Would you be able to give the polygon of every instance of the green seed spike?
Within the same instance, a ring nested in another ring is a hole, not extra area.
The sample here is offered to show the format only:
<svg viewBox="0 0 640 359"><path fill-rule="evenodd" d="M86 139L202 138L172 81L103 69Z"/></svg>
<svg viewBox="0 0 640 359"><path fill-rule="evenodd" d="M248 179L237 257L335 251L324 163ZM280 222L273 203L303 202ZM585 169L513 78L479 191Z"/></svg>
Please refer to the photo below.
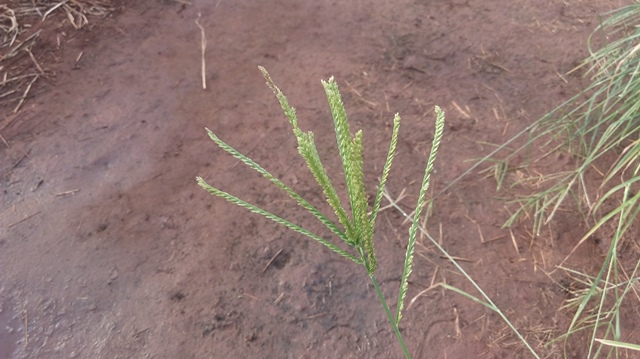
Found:
<svg viewBox="0 0 640 359"><path fill-rule="evenodd" d="M332 76L328 82L322 81L323 86L331 109L339 152L342 161L344 173L352 211L352 224L356 226L355 210L356 203L362 200L358 198L358 180L356 177L363 174L355 169L358 165L354 161L355 158L353 154L354 146L350 131L346 113L337 84ZM356 243L360 244L360 232L358 236L352 239Z"/></svg>
<svg viewBox="0 0 640 359"><path fill-rule="evenodd" d="M350 152L351 156L349 163L353 173L347 186L349 188L349 192L353 193L353 202L351 203L352 211L352 215L354 226L360 233L364 230L368 222L367 213L367 207L368 205L364 185L362 151L362 131L358 131L358 132L353 140ZM363 238L359 238L361 241Z"/></svg>
<svg viewBox="0 0 640 359"><path fill-rule="evenodd" d="M332 113L338 146L339 153L345 168L345 175L349 176L351 172L348 165L350 161L351 138L349 125L347 119L347 117L338 87L333 77L331 77L328 82L322 81L322 82ZM347 178L347 183L349 182Z"/></svg>
<svg viewBox="0 0 640 359"><path fill-rule="evenodd" d="M221 148L234 157L240 160L249 167L255 170L283 190L302 207L308 211L321 221L324 225L340 238L346 241L347 239L346 234L341 230L330 220L317 209L293 190L255 162L242 154L234 148L229 145L216 136L213 132L208 129L206 129L210 138Z"/></svg>
<svg viewBox="0 0 640 359"><path fill-rule="evenodd" d="M394 117L394 121L393 125L392 136L388 153L381 178L378 188L371 215L370 219L372 230L375 224L375 222L380 206L384 191L384 188L386 184L394 156L397 145L400 125L400 117L398 113Z"/></svg>
<svg viewBox="0 0 640 359"><path fill-rule="evenodd" d="M408 289L408 280L412 270L417 230L422 210L426 201L426 195L430 182L430 176L432 172L440 142L443 134L444 126L444 111L436 105L435 109L436 117L436 128L430 154L428 159L415 213L409 235L409 240L408 242L403 273L401 280L396 316L396 324L399 324L402 317L402 312Z"/></svg>
<svg viewBox="0 0 640 359"><path fill-rule="evenodd" d="M282 92L274 83L266 69L260 66L259 65L259 69L262 73L265 79L268 86L275 94L280 103L283 110L293 127L296 137L300 136L301 132L298 126L296 113L294 108L289 104L288 100Z"/></svg>
<svg viewBox="0 0 640 359"><path fill-rule="evenodd" d="M349 192L353 194L353 202L351 203L353 214L354 229L356 229L358 237L358 243L363 246L366 250L369 261L368 273L373 273L376 267L376 262L372 239L373 235L367 213L368 205L364 184L362 151L363 153L362 136L362 131L358 131L351 144L350 154L351 153L350 165L353 171L351 178L351 182L347 184Z"/></svg>
<svg viewBox="0 0 640 359"><path fill-rule="evenodd" d="M364 264L363 261L346 252L332 243L317 235L295 224L258 207L240 199L228 193L213 187L206 183L201 177L197 177L196 179L199 185L213 195L220 197L234 204L247 209L254 213L259 214L275 222L283 225L292 230L305 235L319 242L340 255L351 260L357 264Z"/></svg>
<svg viewBox="0 0 640 359"><path fill-rule="evenodd" d="M310 170L317 182L321 187L328 202L338 217L341 224L345 227L346 237L346 242L350 245L355 245L355 238L353 226L340 202L338 195L327 174L320 160L314 141L313 133L309 132L299 138L299 153L305 160Z"/></svg>
<svg viewBox="0 0 640 359"><path fill-rule="evenodd" d="M346 237L340 237L350 245L355 245L355 238L352 227L352 223L341 204L338 196L323 166L318 154L315 144L312 132L306 133L302 132L298 126L297 116L294 108L289 103L286 97L278 87L274 83L268 72L264 68L259 66L268 86L276 95L285 114L288 118L293 128L293 131L298 143L298 151L303 158L317 182L321 187L328 202L336 214L339 221L345 229Z"/></svg>

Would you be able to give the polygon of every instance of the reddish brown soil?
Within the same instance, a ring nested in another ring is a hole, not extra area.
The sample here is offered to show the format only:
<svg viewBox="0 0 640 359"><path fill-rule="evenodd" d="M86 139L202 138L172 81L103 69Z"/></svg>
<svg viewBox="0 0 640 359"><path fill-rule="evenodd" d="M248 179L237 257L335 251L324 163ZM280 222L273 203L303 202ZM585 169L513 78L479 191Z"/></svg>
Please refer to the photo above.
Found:
<svg viewBox="0 0 640 359"><path fill-rule="evenodd" d="M387 149L393 112L403 116L398 155L387 188L396 195L406 188L405 208L412 208L432 137L435 103L447 110L447 128L433 178L434 195L479 158L567 98L583 85L581 77L563 75L586 56L586 37L598 22L598 15L621 4L615 1L434 0L363 1L192 1L192 6L165 0L125 4L107 19L93 19L95 27L76 34L47 66L56 72L55 84L42 82L22 110L1 132L8 145L0 143L0 358L393 358L402 355L365 272L310 240L207 194L195 184L195 176L319 232L315 219L305 215L268 182L219 149L206 137L205 126L315 202L322 203L321 194L297 156L289 125L256 66L266 67L297 109L302 129L314 131L324 162L334 175L339 166L329 111L320 81L334 75L341 87L353 129L364 128L368 187L373 190ZM567 294L546 275L573 248L584 231L578 214L565 213L538 238L532 240L526 223L512 233L500 227L508 215L496 194L494 180L476 171L436 198L427 227L462 264L544 357L561 357L561 345L539 346L566 330L569 313L558 311ZM452 292L435 289L416 299L400 325L414 358L526 358L531 357L495 313ZM382 211L375 238L380 264L377 274L386 298L396 299L408 227L395 210ZM441 280L471 291L471 287L424 237L419 247L408 298ZM206 32L207 90L201 89L200 31L194 22L199 12ZM580 263L596 263L600 257L596 247L585 246L576 255ZM566 349L570 358L584 358L584 343L577 340Z"/></svg>

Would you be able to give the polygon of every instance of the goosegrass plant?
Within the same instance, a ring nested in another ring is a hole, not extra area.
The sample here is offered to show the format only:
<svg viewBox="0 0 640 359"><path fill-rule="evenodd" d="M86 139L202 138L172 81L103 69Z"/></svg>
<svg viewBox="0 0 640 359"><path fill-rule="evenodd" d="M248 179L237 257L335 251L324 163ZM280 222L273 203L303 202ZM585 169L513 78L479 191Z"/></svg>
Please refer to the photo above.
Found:
<svg viewBox="0 0 640 359"><path fill-rule="evenodd" d="M567 258L573 254L577 248L594 235L613 231L599 271L594 275L571 273L579 278L583 289L572 293L576 296L564 307L574 311L567 333L558 339L567 342L573 335L586 330L590 339L587 358L622 357L621 349L638 350L638 344L625 343L621 313L622 306L637 306L640 299L638 292L640 258L632 245L625 246L630 229L638 230L637 221L640 203L640 1L605 14L600 24L588 39L589 58L576 70L584 70L592 81L585 89L538 120L480 160L458 178L464 177L483 163L493 162L492 171L499 189L505 187L509 173L525 173L527 168L557 153L566 152L575 159L575 167L561 172L541 174L516 180L511 185L534 184L534 193L516 199L517 208L504 225L511 226L526 217L533 221L533 231L538 236L568 200L572 200L580 215L589 228ZM544 154L533 158L533 147L541 148ZM622 264L620 252L624 248L627 259ZM499 160L497 154L502 151L508 154ZM600 178L594 190L593 178ZM524 145L513 146L523 139Z"/></svg>
<svg viewBox="0 0 640 359"><path fill-rule="evenodd" d="M399 329L407 294L409 277L412 271L414 254L418 231L425 235L434 245L478 291L480 298L446 283L436 285L462 295L484 306L498 314L515 334L535 359L541 358L500 309L453 257L419 223L424 207L428 211L433 202L426 198L437 153L444 130L444 112L440 107L435 107L436 120L434 137L415 209L411 214L405 212L385 189L396 148L400 126L400 116L395 114L390 145L371 210L369 210L364 184L362 130L358 131L352 136L338 86L333 78L322 82L331 109L336 135L338 151L342 162L351 213L341 203L337 192L323 166L311 132L304 132L299 128L295 110L264 68L260 67L268 85L275 94L293 129L298 145L298 150L323 192L327 201L338 219L337 223L330 219L292 189L252 160L223 141L207 128L208 135L218 146L262 175L284 191L303 208L314 216L350 249L345 250L334 243L296 224L210 185L202 177L197 177L198 184L210 193L265 217L309 237L365 269L371 281L405 357L412 358ZM377 262L373 239L375 223L384 196L390 203L386 208L393 207L411 222L396 306L393 312L383 295L375 276Z"/></svg>
<svg viewBox="0 0 640 359"><path fill-rule="evenodd" d="M212 194L267 218L288 228L309 237L365 269L371 281L399 343L405 358L411 357L399 329L408 289L408 281L412 270L418 224L425 203L431 175L444 128L444 113L439 107L435 107L436 122L435 133L410 228L397 302L393 313L382 293L379 284L375 277L377 262L373 239L375 223L380 207L385 187L395 153L400 125L400 118L397 113L394 118L390 145L372 208L370 210L364 184L362 129L352 136L346 113L337 84L333 78L322 82L331 109L336 135L338 150L342 163L348 195L350 214L341 202L337 192L322 163L314 141L314 133L304 132L299 128L296 112L280 89L276 86L265 69L260 67L269 87L275 94L292 127L298 146L298 151L322 190L327 201L337 217L337 224L292 189L255 162L223 141L207 128L208 136L221 148L269 180L284 191L303 208L314 216L337 237L346 244L348 250L302 227L226 192L209 185L203 178L197 177L198 184Z"/></svg>

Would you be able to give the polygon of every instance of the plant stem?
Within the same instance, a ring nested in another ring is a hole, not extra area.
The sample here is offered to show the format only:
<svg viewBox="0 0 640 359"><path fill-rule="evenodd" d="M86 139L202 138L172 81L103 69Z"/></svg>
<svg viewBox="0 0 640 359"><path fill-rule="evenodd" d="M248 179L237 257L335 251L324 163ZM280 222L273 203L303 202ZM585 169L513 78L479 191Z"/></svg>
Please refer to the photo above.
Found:
<svg viewBox="0 0 640 359"><path fill-rule="evenodd" d="M411 356L405 344L401 334L395 320L392 315L385 299L382 293L378 284L373 275L374 274L368 274L373 284L386 313L389 321L395 333L399 343L402 349L406 359L411 359Z"/></svg>

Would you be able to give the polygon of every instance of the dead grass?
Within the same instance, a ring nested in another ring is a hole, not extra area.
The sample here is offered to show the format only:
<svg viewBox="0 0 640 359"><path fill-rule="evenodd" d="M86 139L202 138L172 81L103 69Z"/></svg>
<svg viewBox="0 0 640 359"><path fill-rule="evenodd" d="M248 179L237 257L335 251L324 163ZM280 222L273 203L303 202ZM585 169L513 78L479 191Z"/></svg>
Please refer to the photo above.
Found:
<svg viewBox="0 0 640 359"><path fill-rule="evenodd" d="M89 18L93 16L104 16L114 9L110 0L66 0L60 1L38 0L9 0L7 4L0 5L0 107L14 113L18 113L28 98L31 90L38 79L51 77L47 71L46 63L43 63L41 46L39 40L43 31L51 31L57 29L71 28L78 30L86 27L89 23ZM58 47L62 44L59 36Z"/></svg>

